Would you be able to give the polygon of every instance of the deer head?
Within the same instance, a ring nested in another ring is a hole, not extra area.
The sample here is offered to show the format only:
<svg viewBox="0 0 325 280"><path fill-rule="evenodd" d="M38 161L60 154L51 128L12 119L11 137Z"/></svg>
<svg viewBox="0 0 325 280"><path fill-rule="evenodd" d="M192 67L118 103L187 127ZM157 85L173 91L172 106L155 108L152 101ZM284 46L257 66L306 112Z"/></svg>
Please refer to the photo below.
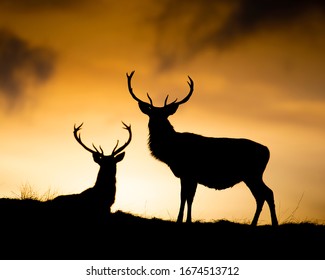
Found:
<svg viewBox="0 0 325 280"><path fill-rule="evenodd" d="M80 133L78 133L82 127L83 123L78 126L79 127L74 126L74 133L73 131L74 136L77 141L83 148L92 153L94 161L100 165L101 167L106 166L116 166L116 163L121 161L124 157L126 152L122 152L129 144L131 142L132 134L131 129L131 125L127 126L126 124L122 122L124 126L123 128L127 130L129 133L129 138L126 142L125 144L118 148L119 141L117 141L117 143L112 152L110 155L104 155L104 152L101 146L99 146L99 151L93 143L93 149L91 149L84 144L81 139Z"/></svg>
<svg viewBox="0 0 325 280"><path fill-rule="evenodd" d="M161 117L166 118L169 116L174 114L177 110L179 106L180 105L188 101L190 98L193 92L194 88L194 84L192 79L188 76L189 79L188 84L190 88L190 90L186 97L180 101L178 101L178 103L176 98L173 102L168 103L168 94L166 97L163 107L158 107L154 106L152 100L149 95L147 92L147 94L148 100L149 98L150 103L145 102L139 99L133 92L133 90L131 84L131 80L133 76L135 71L132 71L130 75L127 72L128 88L131 95L138 103L139 107L142 112L150 117Z"/></svg>

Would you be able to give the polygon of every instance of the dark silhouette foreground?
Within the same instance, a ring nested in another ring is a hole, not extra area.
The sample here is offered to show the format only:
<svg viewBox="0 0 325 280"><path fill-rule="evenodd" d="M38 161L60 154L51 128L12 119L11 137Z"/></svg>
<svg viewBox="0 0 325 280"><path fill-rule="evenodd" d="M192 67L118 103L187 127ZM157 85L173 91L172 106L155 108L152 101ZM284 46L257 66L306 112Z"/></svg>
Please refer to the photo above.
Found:
<svg viewBox="0 0 325 280"><path fill-rule="evenodd" d="M81 260L112 259L128 260L133 259L143 260L148 259L211 259L216 260L231 259L257 260L288 259L324 259L325 245L325 226L310 223L292 224L284 224L277 227L265 226L252 227L247 224L242 224L225 221L219 221L207 223L196 222L189 224L179 224L169 221L152 218L144 218L119 211L112 213L107 221L100 223L89 223L83 220L76 222L53 220L43 208L41 212L38 206L47 204L33 201L19 201L20 206L16 205L12 208L13 212L3 213L3 200L0 199L1 223L0 240L2 240L0 254L0 259L58 259L62 260L73 259ZM34 204L33 209L26 210L26 205Z"/></svg>
<svg viewBox="0 0 325 280"><path fill-rule="evenodd" d="M177 222L182 222L185 203L187 203L187 222L191 223L191 209L197 186L199 184L219 190L229 188L242 181L246 184L252 193L256 201L256 211L251 224L256 226L265 200L269 207L273 226L278 225L275 208L273 192L263 181L263 174L269 160L270 154L267 147L247 139L218 138L206 137L191 133L182 133L176 132L168 120L168 117L176 112L179 106L189 100L194 90L194 83L189 76L189 83L190 91L186 97L180 101L174 101L168 104L166 96L164 107L158 107L154 106L152 100L147 93L150 104L139 99L133 92L131 81L134 71L129 76L127 73L128 88L131 95L138 103L140 110L149 117L149 139L148 144L152 155L157 159L167 164L170 168L175 176L180 178L181 186L181 202Z"/></svg>

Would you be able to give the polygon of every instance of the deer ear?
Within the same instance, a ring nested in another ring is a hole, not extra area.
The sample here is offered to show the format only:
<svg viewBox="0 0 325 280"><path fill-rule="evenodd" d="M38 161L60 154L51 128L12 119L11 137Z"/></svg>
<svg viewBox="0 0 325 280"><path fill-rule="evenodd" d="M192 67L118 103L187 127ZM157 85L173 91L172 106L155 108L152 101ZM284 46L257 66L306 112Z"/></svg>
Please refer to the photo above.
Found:
<svg viewBox="0 0 325 280"><path fill-rule="evenodd" d="M151 111L151 105L148 104L144 102L139 102L138 104L140 109L144 114L149 115Z"/></svg>
<svg viewBox="0 0 325 280"><path fill-rule="evenodd" d="M167 116L172 115L177 111L179 104L172 103L170 104L165 107L166 109L166 114L169 115Z"/></svg>
<svg viewBox="0 0 325 280"><path fill-rule="evenodd" d="M115 157L115 161L116 163L122 161L125 155L125 152L123 152L121 153L116 156Z"/></svg>
<svg viewBox="0 0 325 280"><path fill-rule="evenodd" d="M97 153L93 153L93 158L96 163L100 164L100 162L101 156Z"/></svg>

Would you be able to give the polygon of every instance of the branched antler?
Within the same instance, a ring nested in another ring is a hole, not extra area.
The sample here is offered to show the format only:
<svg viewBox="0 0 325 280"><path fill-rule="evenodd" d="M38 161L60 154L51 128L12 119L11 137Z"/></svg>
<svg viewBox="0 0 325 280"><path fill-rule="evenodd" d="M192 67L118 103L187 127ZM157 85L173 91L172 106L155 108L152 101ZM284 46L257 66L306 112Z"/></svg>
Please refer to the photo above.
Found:
<svg viewBox="0 0 325 280"><path fill-rule="evenodd" d="M184 103L188 101L190 98L194 90L194 83L192 79L188 75L189 81L187 82L190 88L190 90L186 97L180 101L178 103L176 98L172 103L167 104L168 96L167 94L167 96L164 103L164 107L168 106L168 105L175 104L179 105ZM131 81L135 71L132 71L130 74L126 73L127 78L128 82L128 88L131 95L136 101L140 103L144 103L149 105L149 103L143 101L137 97L134 93L131 85ZM150 106L154 107L152 100L147 92L147 96L150 102Z"/></svg>
<svg viewBox="0 0 325 280"><path fill-rule="evenodd" d="M103 149L99 145L100 151L96 148L94 144L92 144L95 150L93 150L89 148L83 143L81 139L80 132L79 132L82 127L83 123L81 123L77 128L75 124L73 133L75 138L80 145L88 151L94 154L94 153L98 153L102 155L104 155L104 153Z"/></svg>
<svg viewBox="0 0 325 280"><path fill-rule="evenodd" d="M131 125L127 125L123 122L122 122L124 126L123 128L127 130L128 130L129 134L129 138L124 145L123 144L120 148L116 149L118 146L119 141L117 141L117 143L112 152L112 155L116 155L121 152L128 146L131 141L132 137Z"/></svg>

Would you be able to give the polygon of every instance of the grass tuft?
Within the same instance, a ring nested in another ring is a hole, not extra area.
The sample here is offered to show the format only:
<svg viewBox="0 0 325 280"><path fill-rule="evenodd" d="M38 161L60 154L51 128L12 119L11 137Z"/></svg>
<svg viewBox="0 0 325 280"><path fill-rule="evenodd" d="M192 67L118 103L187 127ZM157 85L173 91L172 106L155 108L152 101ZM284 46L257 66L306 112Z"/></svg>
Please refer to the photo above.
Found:
<svg viewBox="0 0 325 280"><path fill-rule="evenodd" d="M37 191L36 191L34 187L27 183L23 185L22 185L19 193L12 192L14 195L16 199L24 200L29 199L29 200L46 201L54 199L58 194L58 192L56 191L51 190L50 188L45 192L42 194L41 194Z"/></svg>

